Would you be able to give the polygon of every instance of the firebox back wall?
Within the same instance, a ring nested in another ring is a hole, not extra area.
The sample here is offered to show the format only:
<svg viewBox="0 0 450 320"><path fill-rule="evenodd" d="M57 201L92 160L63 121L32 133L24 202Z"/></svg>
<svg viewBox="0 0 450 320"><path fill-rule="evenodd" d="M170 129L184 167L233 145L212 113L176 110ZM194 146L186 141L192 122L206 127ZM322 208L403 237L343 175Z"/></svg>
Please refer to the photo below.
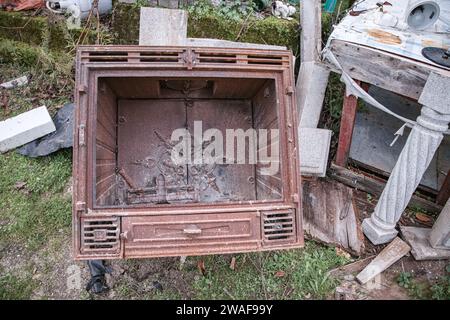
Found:
<svg viewBox="0 0 450 320"><path fill-rule="evenodd" d="M162 172L167 184L178 185L201 185L198 202L221 202L270 199L279 199L282 195L280 171L272 175L261 175L261 171L268 163L220 165L213 167L198 166L194 168L186 166L179 172L169 170L163 163L170 160L170 138L173 130L179 128L187 128L192 134L195 121L202 120L202 131L212 128L220 130L225 138L225 129L268 129L268 155L271 156L273 137L271 129L278 129L278 115L275 84L273 80L251 79L225 79L191 80L198 88L182 95L177 90L169 90L163 79L142 79L100 78L98 84L99 90L97 124L96 189L97 204L109 206L127 204L125 188L130 187L117 172L122 169L136 187L142 188L155 185L155 180ZM184 80L168 80L172 87L180 86ZM203 181L199 181L191 169L196 169L196 173L203 174ZM205 173L201 171L210 170L209 178L205 178ZM201 88L202 81L207 84L205 88ZM248 163L248 147L246 153L246 163Z"/></svg>

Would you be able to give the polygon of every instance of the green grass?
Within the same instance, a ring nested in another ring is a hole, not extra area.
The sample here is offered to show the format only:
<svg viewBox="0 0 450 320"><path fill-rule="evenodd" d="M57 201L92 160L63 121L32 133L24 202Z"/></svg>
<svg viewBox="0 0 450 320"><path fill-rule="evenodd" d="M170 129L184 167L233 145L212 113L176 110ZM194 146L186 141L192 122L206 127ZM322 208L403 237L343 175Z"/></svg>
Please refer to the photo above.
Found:
<svg viewBox="0 0 450 320"><path fill-rule="evenodd" d="M71 198L62 194L71 174L71 151L61 151L54 155L36 159L31 159L12 152L0 157L0 201L1 205L0 218L3 222L0 227L0 244L9 244L18 241L34 248L46 242L52 234L63 228L69 228L71 220ZM19 191L17 184L25 184Z"/></svg>
<svg viewBox="0 0 450 320"><path fill-rule="evenodd" d="M323 299L328 298L338 284L338 280L327 275L328 271L338 266L348 263L349 260L336 254L335 249L307 240L305 248L279 251L225 255L198 256L188 257L180 271L179 260L171 258L157 259L150 263L139 260L125 260L126 275L118 278L112 289L117 299L150 299L171 300L175 299L210 300L222 299L226 300L243 299ZM158 280L163 287L162 291L154 289L150 283L154 280ZM199 261L203 261L205 268L205 274L200 273L197 265ZM233 256L236 260L234 271L229 267ZM153 271L143 278L144 273L141 268Z"/></svg>
<svg viewBox="0 0 450 320"><path fill-rule="evenodd" d="M14 275L10 274L0 275L0 300L23 300L30 299L32 293L35 285L30 275L26 275L23 277L18 277Z"/></svg>
<svg viewBox="0 0 450 320"><path fill-rule="evenodd" d="M236 267L234 271L229 268L230 261L224 256L211 256L205 257L206 276L199 278L193 285L196 299L301 299L305 298L324 299L337 285L337 281L326 274L331 269L349 261L345 258L338 256L333 248L325 247L309 241L304 249L262 253L242 254L236 256Z"/></svg>
<svg viewBox="0 0 450 320"><path fill-rule="evenodd" d="M398 275L397 279L397 283L402 287L406 289L410 297L417 299L425 299L446 300L450 300L450 263L446 268L445 274L437 279L438 280L431 284L427 282L420 282L414 278L412 274L408 272L402 272Z"/></svg>
<svg viewBox="0 0 450 320"><path fill-rule="evenodd" d="M0 247L15 243L35 249L47 242L50 237L61 229L65 228L69 230L71 219L71 201L70 196L64 195L64 189L71 175L71 151L67 150L61 151L46 157L33 159L17 154L14 150L0 156ZM26 74L31 79L27 85L10 90L2 90L0 97L0 120L8 118L45 104L53 115L56 111L57 107L71 100L72 84L72 74L68 66L53 67L57 64L52 55L47 55L39 48L29 46L12 41L0 40L0 83ZM23 52L28 52L37 59L31 66L23 58ZM11 57L9 61L4 61L5 57ZM2 55L6 50L10 55Z"/></svg>
<svg viewBox="0 0 450 320"><path fill-rule="evenodd" d="M19 108L25 105L29 107L36 107L42 105L50 106L59 105L70 101L73 93L74 81L74 57L64 52L46 52L43 48L26 44L21 42L3 39L0 38L0 82L7 81L23 75L27 75L31 79L27 85L22 87L11 90L2 90L1 97L6 96L9 110L7 115L11 116L18 111L27 111ZM1 112L5 114L5 110L0 108ZM2 118L6 115L2 114Z"/></svg>

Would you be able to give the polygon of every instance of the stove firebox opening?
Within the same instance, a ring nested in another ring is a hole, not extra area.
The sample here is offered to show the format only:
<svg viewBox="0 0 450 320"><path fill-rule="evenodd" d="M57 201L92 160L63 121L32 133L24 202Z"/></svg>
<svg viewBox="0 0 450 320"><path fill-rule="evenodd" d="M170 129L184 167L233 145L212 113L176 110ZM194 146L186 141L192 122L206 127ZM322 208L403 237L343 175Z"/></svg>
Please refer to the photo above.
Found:
<svg viewBox="0 0 450 320"><path fill-rule="evenodd" d="M95 183L95 199L97 207L155 206L185 203L216 203L282 199L282 191L279 132L279 111L276 88L274 79L201 78L147 78L105 77L98 80L96 132Z"/></svg>

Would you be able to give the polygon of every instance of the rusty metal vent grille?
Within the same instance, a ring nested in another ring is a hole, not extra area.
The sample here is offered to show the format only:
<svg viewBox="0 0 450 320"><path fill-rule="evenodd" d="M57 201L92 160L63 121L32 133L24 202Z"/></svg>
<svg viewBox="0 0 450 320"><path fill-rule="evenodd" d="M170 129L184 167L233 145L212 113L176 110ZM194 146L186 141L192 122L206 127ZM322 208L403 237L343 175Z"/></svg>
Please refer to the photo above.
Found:
<svg viewBox="0 0 450 320"><path fill-rule="evenodd" d="M248 63L251 64L270 65L282 65L283 61L282 57L273 56L255 55L248 55Z"/></svg>
<svg viewBox="0 0 450 320"><path fill-rule="evenodd" d="M181 58L182 50L157 50L153 51L83 51L81 54L81 59L86 62L119 62L142 63L179 63Z"/></svg>
<svg viewBox="0 0 450 320"><path fill-rule="evenodd" d="M89 219L86 218L82 220L82 251L86 253L117 253L120 248L120 243L119 239L120 235L120 223L119 218L105 218L97 219L93 218Z"/></svg>
<svg viewBox="0 0 450 320"><path fill-rule="evenodd" d="M289 57L285 54L272 54L263 53L259 54L255 53L223 52L215 50L207 50L203 48L156 48L152 50L144 48L138 51L137 50L129 51L122 47L118 47L103 51L88 50L82 49L80 58L84 62L109 63L119 62L124 63L136 63L193 64L197 65L208 64L227 64L243 64L265 66L280 66L289 65Z"/></svg>
<svg viewBox="0 0 450 320"><path fill-rule="evenodd" d="M263 217L263 229L264 239L266 243L271 242L276 242L281 241L283 242L291 240L295 240L295 223L294 210L288 210L284 211L277 211L263 212L262 219Z"/></svg>

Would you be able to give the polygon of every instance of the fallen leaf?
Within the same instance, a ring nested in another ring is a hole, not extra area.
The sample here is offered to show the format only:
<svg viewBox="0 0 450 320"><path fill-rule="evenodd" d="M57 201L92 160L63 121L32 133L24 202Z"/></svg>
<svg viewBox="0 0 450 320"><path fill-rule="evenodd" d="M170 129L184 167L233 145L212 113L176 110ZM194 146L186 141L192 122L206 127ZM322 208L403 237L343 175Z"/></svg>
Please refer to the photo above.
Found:
<svg viewBox="0 0 450 320"><path fill-rule="evenodd" d="M349 253L342 249L338 247L336 247L335 250L337 255L349 259L351 258L351 255Z"/></svg>
<svg viewBox="0 0 450 320"><path fill-rule="evenodd" d="M236 258L234 257L232 257L230 265L230 269L234 271L235 269L236 262Z"/></svg>
<svg viewBox="0 0 450 320"><path fill-rule="evenodd" d="M19 190L23 189L26 185L26 182L21 181L17 181L19 182L16 182L14 186L15 188L15 189Z"/></svg>
<svg viewBox="0 0 450 320"><path fill-rule="evenodd" d="M280 278L285 276L285 272L281 270L279 272L278 270L275 274L275 278L276 277Z"/></svg>
<svg viewBox="0 0 450 320"><path fill-rule="evenodd" d="M199 260L197 264L198 269L202 275L205 275L206 271L205 269L205 265L203 260Z"/></svg>
<svg viewBox="0 0 450 320"><path fill-rule="evenodd" d="M415 214L416 219L424 223L430 223L432 222L432 218L429 216L423 213L419 212Z"/></svg>

